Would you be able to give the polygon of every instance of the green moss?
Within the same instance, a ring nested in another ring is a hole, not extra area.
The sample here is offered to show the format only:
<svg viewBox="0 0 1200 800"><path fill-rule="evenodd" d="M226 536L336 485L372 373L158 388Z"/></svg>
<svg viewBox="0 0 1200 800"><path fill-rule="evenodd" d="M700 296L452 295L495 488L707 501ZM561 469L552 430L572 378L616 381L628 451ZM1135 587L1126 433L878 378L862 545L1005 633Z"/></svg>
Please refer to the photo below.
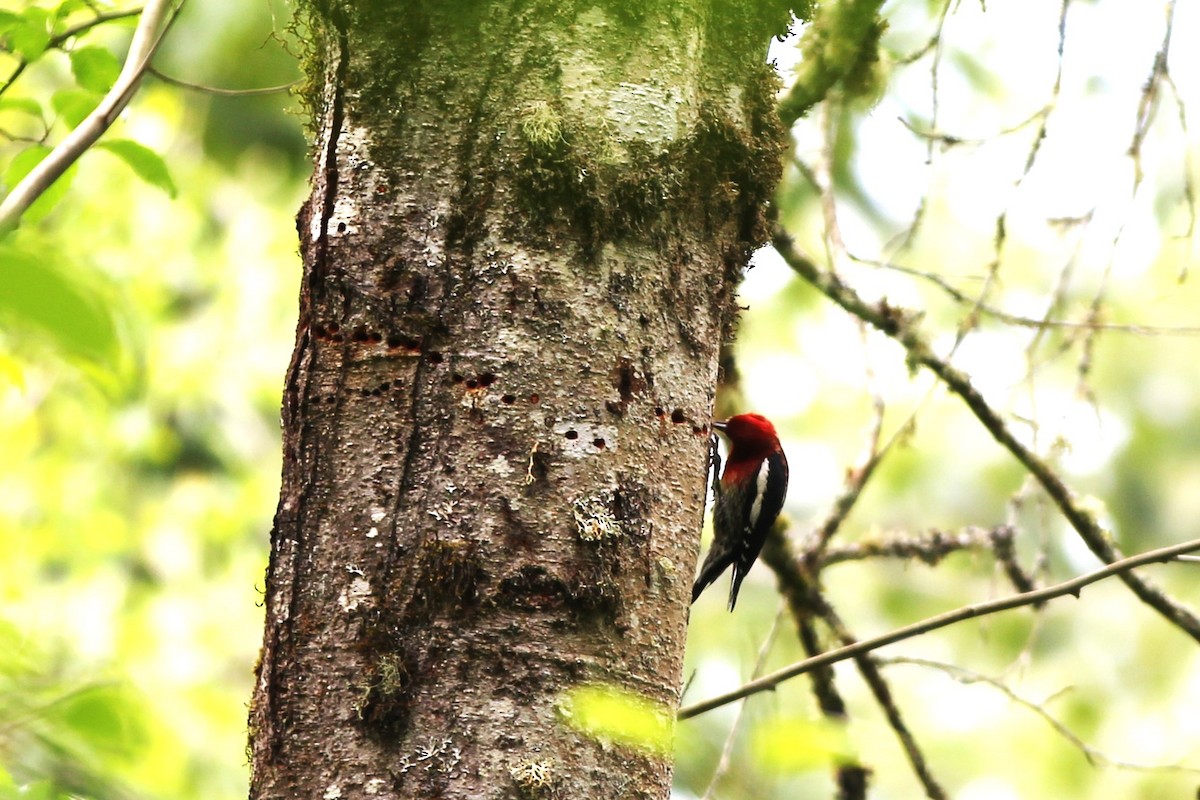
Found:
<svg viewBox="0 0 1200 800"><path fill-rule="evenodd" d="M411 126L443 125L458 151L454 155L459 193L446 225L450 245L469 250L481 234L499 186L514 187L505 197L506 236L549 248L568 238L582 243L586 263L605 243L633 237L661 239L674 233L680 219L704 219L737 278L747 256L767 239L765 212L779 178L787 137L775 114L776 76L767 64L744 66L726 49L705 64L693 133L666 146L625 137L599 120L572 121L555 102L562 65L547 46L527 49L520 67L528 77L498 77L484 64L504 62L506 40L495 33L496 24L535 24L510 18L492 5L452 0L441 4L420 0L390 3L344 0L303 0L300 12L316 43L304 59L307 80L299 93L318 120L324 115L325 81L336 73L355 126L373 132L370 157L374 164L399 171L414 169ZM705 36L746 39L750 32L786 27L788 3L748 7L735 3L721 3ZM679 7L667 3L609 10L614 24L632 35L659 19L670 20ZM583 12L583 4L556 9L563 25ZM729 108L731 82L743 88L736 108ZM476 53L474 66L458 62L455 54ZM628 42L628 36L615 36L614 47ZM739 77L730 70L751 69Z"/></svg>
<svg viewBox="0 0 1200 800"><path fill-rule="evenodd" d="M775 112L774 96L778 83L774 72L764 65L750 82L743 96L741 111L750 125L735 123L715 101L702 110L692 135L674 143L664 150L641 142L627 142L623 159L614 159L612 138L588 139L589 132L566 126L546 108L520 120L527 151L509 167L526 224L525 236L535 240L555 225L570 225L595 252L603 242L651 234L681 216L699 213L710 221L710 228L726 227L732 220L734 236L744 259L767 239L768 231L765 212L780 177L788 140Z"/></svg>
<svg viewBox="0 0 1200 800"><path fill-rule="evenodd" d="M879 60L879 43L887 24L878 14L883 0L839 0L819 5L798 45L805 56L798 69L794 86L779 105L780 116L788 125L799 118L836 88L840 88L848 98L874 98L880 90L886 77Z"/></svg>
<svg viewBox="0 0 1200 800"><path fill-rule="evenodd" d="M575 501L572 510L579 539L586 542L596 542L608 539L621 537L623 533L620 524L612 512L612 496L606 493L602 493L596 496L581 498Z"/></svg>
<svg viewBox="0 0 1200 800"><path fill-rule="evenodd" d="M401 736L408 723L413 683L413 669L406 656L398 652L382 653L359 683L360 694L355 706L358 718L373 736L394 740Z"/></svg>
<svg viewBox="0 0 1200 800"><path fill-rule="evenodd" d="M562 139L562 116L552 109L549 103L542 101L534 101L526 106L519 118L519 126L525 140L533 150L552 150Z"/></svg>
<svg viewBox="0 0 1200 800"><path fill-rule="evenodd" d="M327 48L325 43L328 27L322 16L315 14L310 4L302 0L289 25L289 34L299 45L300 49L297 56L303 77L291 91L300 101L307 118L306 127L311 140L316 138L316 120L320 118L325 79L325 55Z"/></svg>

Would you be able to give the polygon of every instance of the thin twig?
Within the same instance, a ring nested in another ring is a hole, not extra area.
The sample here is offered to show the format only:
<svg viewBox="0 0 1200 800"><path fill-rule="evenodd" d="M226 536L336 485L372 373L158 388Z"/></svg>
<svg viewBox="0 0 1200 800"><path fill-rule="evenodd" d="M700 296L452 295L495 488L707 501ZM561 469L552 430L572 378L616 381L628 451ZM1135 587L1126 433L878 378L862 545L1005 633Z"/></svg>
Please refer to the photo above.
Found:
<svg viewBox="0 0 1200 800"><path fill-rule="evenodd" d="M88 31L100 24L136 16L144 12L142 7L135 7L118 11L98 13L92 18L75 25L50 38L47 47L59 47L70 39Z"/></svg>
<svg viewBox="0 0 1200 800"><path fill-rule="evenodd" d="M207 94L222 96L254 96L284 93L289 91L298 84L299 80L275 86L243 89L232 89L208 86L187 81L167 75L150 66L146 71L156 78L171 85Z"/></svg>
<svg viewBox="0 0 1200 800"><path fill-rule="evenodd" d="M164 23L170 8L170 0L150 0L144 8L123 67L114 85L97 107L15 186L0 204L0 236L15 228L24 212L110 127L133 96L149 63L162 39Z"/></svg>
<svg viewBox="0 0 1200 800"><path fill-rule="evenodd" d="M868 686L901 744L916 776L930 800L946 800L947 795L933 774L915 738L905 722L888 684L880 672L878 660L866 653L856 655L853 659L864 681ZM822 599L818 613L844 646L854 645L857 640L831 606Z"/></svg>
<svg viewBox="0 0 1200 800"><path fill-rule="evenodd" d="M678 719L685 720L756 693L773 689L780 683L816 668L843 661L868 652L963 621L1040 603L1066 595L1078 597L1085 586L1115 576L1121 576L1138 567L1177 560L1180 555L1200 550L1200 538L1149 551L1123 559L1077 577L1042 589L961 607L859 642L828 651L818 656L805 659L711 699L680 709Z"/></svg>
<svg viewBox="0 0 1200 800"><path fill-rule="evenodd" d="M978 309L983 313L1002 322L1023 327L1097 330L1108 332L1152 336L1200 336L1200 326L1158 326L1139 323L1107 323L1094 320L1074 321L1059 319L1039 319L1015 314L985 303ZM953 300L961 304L973 304L975 299L956 287L941 275L891 262L871 259L848 253L850 259L863 265L891 270L916 277L934 284Z"/></svg>
<svg viewBox="0 0 1200 800"><path fill-rule="evenodd" d="M92 28L104 23L142 14L142 7L103 13L97 12L93 18L78 24L50 38L47 43L47 48L59 48L71 38L86 32ZM31 63L22 56L18 61L13 71L0 87L0 95L4 94L24 72Z"/></svg>
<svg viewBox="0 0 1200 800"><path fill-rule="evenodd" d="M940 125L940 99L939 76L944 55L943 36L948 17L954 4L952 0L944 0L933 35L926 46L913 56L914 62L928 52L932 52L930 71L930 108L929 129L937 130ZM896 245L892 249L894 253L904 252L914 242L923 223L928 209L927 200L927 192L924 192L905 231L898 236ZM933 167L935 148L933 139L926 138L926 149L927 183L932 183Z"/></svg>
<svg viewBox="0 0 1200 800"><path fill-rule="evenodd" d="M1197 208L1196 191L1193 176L1193 162L1190 148L1184 147L1183 159L1184 167L1182 174L1184 185L1184 198L1188 208L1188 228L1179 238L1191 238L1195 232L1197 219ZM1185 140L1190 139L1186 105L1169 71L1164 76L1164 82L1171 91L1176 107L1179 124ZM1187 263L1184 259L1177 279L1180 283L1186 280L1188 272Z"/></svg>
<svg viewBox="0 0 1200 800"><path fill-rule="evenodd" d="M789 266L829 298L853 315L868 322L897 341L906 349L908 361L928 368L954 393L960 397L988 432L1032 474L1090 550L1105 564L1112 564L1122 558L1109 532L1101 528L1090 511L1077 501L1072 491L1049 465L1020 441L999 414L987 403L966 374L935 354L927 340L918 329L916 314L890 306L885 300L877 304L869 304L835 274L822 270L798 252L785 232L777 229L773 238L774 246ZM1121 572L1119 577L1138 597L1200 643L1200 620L1188 609L1170 599L1157 587L1131 572Z"/></svg>
<svg viewBox="0 0 1200 800"><path fill-rule="evenodd" d="M978 295L972 301L970 310L960 322L949 358L958 349L967 333L978 325L982 307L986 305L998 278L1008 239L1008 222L1011 205L1006 205L995 219L992 246L992 258L985 270L984 282ZM1013 183L1012 196L1016 196L1032 170L1046 137L1048 121L1057 105L1061 89L1066 30L1067 11L1071 0L1063 0L1060 11L1059 28L1058 63L1050 98L1043 108L1039 124L1026 158L1022 171ZM1070 273L1071 261L1062 272L1059 291L1065 291L1066 280ZM1048 317L1058 302L1054 299L1044 316ZM1033 337L1036 342L1044 328L1043 324L1038 326L1038 333Z"/></svg>
<svg viewBox="0 0 1200 800"><path fill-rule="evenodd" d="M24 72L30 64L27 60L21 59L15 66L13 70L0 87L0 97L6 92Z"/></svg>
<svg viewBox="0 0 1200 800"><path fill-rule="evenodd" d="M1156 772L1179 772L1200 775L1200 769L1174 764L1154 765L1123 761L1111 757L1085 742L1062 722L1049 713L1041 704L1020 696L1005 684L1001 680L951 664L921 658L896 657L876 659L881 665L914 665L940 670L964 685L980 683L993 687L1013 702L1031 711L1041 718L1074 747L1079 750L1090 765L1098 765L1133 771Z"/></svg>
<svg viewBox="0 0 1200 800"><path fill-rule="evenodd" d="M836 498L829 513L823 521L815 527L812 542L806 547L805 560L821 562L823 555L832 539L857 502L870 478L895 443L911 434L913 422L911 418L880 448L880 443L884 414L882 402L876 395L875 412L860 463L848 473L842 493Z"/></svg>
<svg viewBox="0 0 1200 800"><path fill-rule="evenodd" d="M726 737L718 763L701 800L712 800L717 782L728 770L731 762L733 749L744 713L745 703L739 706L732 724ZM760 676L765 666L766 660L774 643L784 617L784 607L782 603L759 650L751 675L756 678Z"/></svg>

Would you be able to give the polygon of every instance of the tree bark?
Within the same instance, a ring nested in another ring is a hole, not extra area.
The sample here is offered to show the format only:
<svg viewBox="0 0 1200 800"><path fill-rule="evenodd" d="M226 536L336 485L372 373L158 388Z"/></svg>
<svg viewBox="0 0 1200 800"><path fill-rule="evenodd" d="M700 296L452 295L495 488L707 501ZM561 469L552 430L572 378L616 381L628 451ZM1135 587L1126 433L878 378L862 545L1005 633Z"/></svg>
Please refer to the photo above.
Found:
<svg viewBox="0 0 1200 800"><path fill-rule="evenodd" d="M383 2L324 0L306 9L308 98L315 120L313 192L298 218L304 269L296 345L284 394L284 471L268 569L264 644L251 712L252 798L469 797L667 797L671 781L670 756L652 748L607 741L570 724L570 691L584 685L614 686L648 699L669 719L678 701L689 595L703 513L708 433L720 344L731 335L736 284L751 251L765 240L764 209L779 174L784 136L773 111L776 81L764 58L769 37L787 27L787 2Z"/></svg>

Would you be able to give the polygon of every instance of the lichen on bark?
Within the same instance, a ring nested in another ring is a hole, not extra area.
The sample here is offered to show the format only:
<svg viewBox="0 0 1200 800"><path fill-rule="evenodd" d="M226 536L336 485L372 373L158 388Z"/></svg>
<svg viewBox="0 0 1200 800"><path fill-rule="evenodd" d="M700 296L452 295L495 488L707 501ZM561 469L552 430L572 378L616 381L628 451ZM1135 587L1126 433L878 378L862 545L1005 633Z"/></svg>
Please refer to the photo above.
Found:
<svg viewBox="0 0 1200 800"><path fill-rule="evenodd" d="M786 23L783 3L667 3L369 2L310 0L307 98L315 121L313 193L298 218L305 268L296 344L284 397L285 460L267 589L267 630L252 714L253 797L342 796L503 797L536 788L535 774L519 765L552 763L578 796L667 796L671 768L661 753L611 746L561 724L559 698L579 685L614 686L668 709L677 701L686 624L687 580L694 568L704 499L708 433L719 345L728 336L741 269L766 234L764 213L780 171L785 138L774 112L775 78L764 60L767 40Z"/></svg>

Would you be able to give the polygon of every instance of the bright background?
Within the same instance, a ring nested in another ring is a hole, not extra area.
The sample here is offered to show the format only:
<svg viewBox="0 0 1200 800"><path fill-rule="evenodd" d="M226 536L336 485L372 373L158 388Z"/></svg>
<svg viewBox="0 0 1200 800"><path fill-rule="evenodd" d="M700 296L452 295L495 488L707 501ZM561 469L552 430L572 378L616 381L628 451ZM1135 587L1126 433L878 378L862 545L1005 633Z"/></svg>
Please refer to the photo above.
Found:
<svg viewBox="0 0 1200 800"><path fill-rule="evenodd" d="M1059 328L1014 325L985 313L952 358L1023 441L1051 463L1129 553L1197 537L1200 506L1200 342L1200 260L1191 202L1198 152L1191 116L1200 106L1197 4L1179 3L1165 81L1145 120L1138 180L1130 152L1151 67L1164 38L1168 6L1123 0L1069 3L1058 93L1060 3L953 3L944 25L933 120L932 52L905 66L902 57L922 50L937 29L942 3L888 2L886 88L876 100L820 109L795 128L798 160L781 193L783 217L802 250L835 269L864 296L923 312L922 329L946 355L972 307L952 300L932 276L974 299L996 264L987 306L1021 317L1110 324L1154 330ZM884 667L899 707L940 784L957 800L1191 797L1200 781L1200 657L1196 645L1110 580L1034 613L1026 609L959 625L881 651L880 657L930 659L968 672L908 664ZM1049 584L1099 565L1020 467L927 372L911 373L899 345L860 325L792 275L776 254L763 250L741 289L747 311L737 344L748 403L780 424L793 472L787 508L801 540L826 514L867 447L875 396L884 402L883 441L914 420L913 432L887 456L834 543L1014 523L1022 563ZM846 752L872 768L873 799L924 796L893 733L850 663L835 670L851 719L845 729L822 726L806 678L749 700L730 750L730 772L716 782L713 797L832 797L828 760ZM986 551L954 554L936 567L890 560L832 566L823 574L827 595L858 639L1013 590ZM721 581L692 612L685 705L734 688L749 678L780 606L769 570L753 571L734 615L724 612ZM704 796L738 712L729 706L680 726L677 797ZM1200 564L1177 564L1142 571L1195 609ZM791 619L785 619L764 660L767 672L803 658ZM1025 169L1046 108L1046 133L1031 167ZM795 58L787 42L772 51L785 69ZM957 137L951 145L913 131ZM908 272L862 262L897 263ZM1006 238L996 246L999 218Z"/></svg>
<svg viewBox="0 0 1200 800"><path fill-rule="evenodd" d="M309 169L301 115L286 94L214 98L151 79L111 136L136 140L166 160L175 197L106 151L87 154L51 215L29 223L0 250L0 768L0 799L31 785L25 796L235 798L246 796L245 717L261 630L261 587L279 475L278 403L293 336L299 272L294 223ZM781 213L807 254L828 259L862 294L924 312L923 328L946 354L969 311L928 278L933 275L974 297L997 262L987 305L1016 316L1085 322L1094 307L1104 323L1154 329L1029 328L983 315L952 359L1029 444L1056 465L1129 553L1196 536L1200 505L1199 249L1189 206L1199 155L1192 116L1200 106L1197 3L1179 3L1166 83L1148 113L1137 181L1129 149L1169 6L1136 0L1070 2L1057 95L1059 4L1036 0L952 3L939 49L905 64L938 29L942 3L890 1L879 96L816 110L796 127L797 158L781 193ZM1064 732L990 682L963 682L932 666L890 665L884 671L935 775L958 800L1189 797L1200 780L1196 772L1105 767L1104 761L1200 767L1200 666L1195 645L1110 581L1035 613L1022 610L940 631L881 653L957 664L1034 704L1094 750L1094 767ZM782 429L793 472L787 511L800 537L824 514L865 447L876 395L885 403L885 440L916 414L914 432L888 455L837 541L1015 523L1024 565L1055 581L1096 565L1040 493L954 397L906 366L902 351L832 307L765 250L747 276L738 354L747 406L771 415ZM850 666L837 669L852 721L844 732L819 726L806 678L749 700L716 798L829 797L829 751L851 752L873 769L874 798L913 798L920 792L891 733ZM299 76L284 1L210 0L188 3L156 65L168 75L211 86L242 88L281 85ZM858 637L1011 591L987 553L958 553L934 568L894 561L836 565L825 574L829 596ZM686 703L732 688L748 677L778 609L769 569L755 569L732 616L723 611L721 580L693 609ZM67 54L48 52L0 99L0 172L6 184L30 137L57 141L83 88ZM679 726L677 796L703 796L737 710L730 706ZM2 292L30 254L79 312L67 330L14 310ZM1197 564L1146 569L1177 598L1198 606ZM792 626L785 618L765 660L769 670L799 658ZM123 55L131 27L118 23L84 39ZM0 0L0 12L54 11L58 2ZM1031 169L1024 168L1046 108L1046 135ZM791 41L772 49L785 72L796 59ZM932 117L931 65L938 59L938 117ZM853 261L893 261L927 276ZM994 243L1000 214L1007 234L998 254ZM0 80L16 62L0 52ZM917 132L958 137L953 147Z"/></svg>
<svg viewBox="0 0 1200 800"><path fill-rule="evenodd" d="M302 116L288 94L218 98L150 80L110 137L132 138L162 155L178 190L174 200L105 151L85 155L61 205L40 224L22 226L15 245L46 259L112 327L96 324L77 337L44 331L12 316L0 325L0 679L0 762L20 784L37 780L93 798L245 798L248 774L245 723L262 624L261 594L280 471L279 407L294 330L300 271L294 222L309 170ZM155 64L167 75L211 86L241 88L280 85L298 78L298 63L277 41L291 13L284 2L188 2ZM45 100L52 92L77 91L66 55L50 52L11 91ZM109 25L86 39L124 53L132 27ZM35 129L27 114L0 109L0 130ZM0 167L23 145L19 141L0 151Z"/></svg>

